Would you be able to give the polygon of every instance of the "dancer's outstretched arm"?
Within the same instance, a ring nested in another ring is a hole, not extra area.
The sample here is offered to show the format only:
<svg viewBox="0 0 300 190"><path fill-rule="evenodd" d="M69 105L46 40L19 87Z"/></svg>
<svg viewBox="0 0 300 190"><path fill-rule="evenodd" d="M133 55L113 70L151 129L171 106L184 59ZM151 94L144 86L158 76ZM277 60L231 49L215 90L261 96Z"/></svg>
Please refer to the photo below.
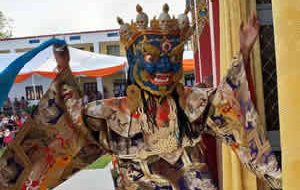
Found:
<svg viewBox="0 0 300 190"><path fill-rule="evenodd" d="M249 54L258 35L258 23L256 18L254 15L245 26L241 24L240 40L241 38L241 54L233 60L232 66L218 87L212 99L207 121L208 126L214 131L216 135L222 139L225 144L229 145L236 154L242 163L256 175L268 183L273 188L281 188L281 171L266 134L266 132L253 103L251 97L245 70L245 65L249 63Z"/></svg>
<svg viewBox="0 0 300 190"><path fill-rule="evenodd" d="M106 152L92 133L92 129L86 126L84 121L82 99L80 92L69 66L69 54L67 46L55 45L53 50L58 66L58 74L43 97L40 101L37 108L25 123L23 128L18 133L15 140L9 145L4 154L0 160L0 189L41 189L41 190L55 187L66 179L71 175L89 164Z"/></svg>

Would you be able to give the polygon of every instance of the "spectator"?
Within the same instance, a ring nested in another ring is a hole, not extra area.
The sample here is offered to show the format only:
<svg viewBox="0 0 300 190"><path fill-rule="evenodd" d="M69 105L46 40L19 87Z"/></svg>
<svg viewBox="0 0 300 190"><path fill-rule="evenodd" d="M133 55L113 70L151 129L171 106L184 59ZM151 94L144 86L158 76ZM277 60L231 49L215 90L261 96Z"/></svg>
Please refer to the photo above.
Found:
<svg viewBox="0 0 300 190"><path fill-rule="evenodd" d="M0 113L0 129L3 124L2 123L2 119L6 116L2 113Z"/></svg>
<svg viewBox="0 0 300 190"><path fill-rule="evenodd" d="M27 117L25 112L22 112L22 116L21 118L19 114L15 114L10 116L3 114L5 113L0 113L0 148L2 148L4 147L15 138L15 134L23 125L24 120L25 121Z"/></svg>
<svg viewBox="0 0 300 190"><path fill-rule="evenodd" d="M96 96L96 100L100 100L103 99L102 93L99 91L97 91Z"/></svg>
<svg viewBox="0 0 300 190"><path fill-rule="evenodd" d="M15 122L17 130L20 130L22 128L23 124L21 117L17 114L15 118Z"/></svg>
<svg viewBox="0 0 300 190"><path fill-rule="evenodd" d="M108 91L106 87L103 87L103 99L108 98Z"/></svg>
<svg viewBox="0 0 300 190"><path fill-rule="evenodd" d="M14 121L15 121L15 119L17 114L14 112L13 115L11 115L10 119Z"/></svg>
<svg viewBox="0 0 300 190"><path fill-rule="evenodd" d="M4 137L2 135L2 131L4 131L5 127L5 125L3 121L3 118L5 117L1 117L0 122L0 137Z"/></svg>
<svg viewBox="0 0 300 190"><path fill-rule="evenodd" d="M5 126L11 131L15 130L16 126L14 119L10 118L8 120L8 124Z"/></svg>
<svg viewBox="0 0 300 190"><path fill-rule="evenodd" d="M96 100L96 94L94 92L90 92L89 95L88 101L91 102Z"/></svg>
<svg viewBox="0 0 300 190"><path fill-rule="evenodd" d="M0 130L0 149L4 147L4 141L3 143L4 135L4 130Z"/></svg>
<svg viewBox="0 0 300 190"><path fill-rule="evenodd" d="M86 94L84 94L83 99L83 103L84 105L88 104L89 100L88 95Z"/></svg>
<svg viewBox="0 0 300 190"><path fill-rule="evenodd" d="M7 98L7 99L3 104L3 112L7 115L11 115L12 113L12 104L9 98Z"/></svg>
<svg viewBox="0 0 300 190"><path fill-rule="evenodd" d="M4 116L2 113L0 116L0 148L1 148L5 145L3 144L4 132L5 126L2 120L4 117Z"/></svg>
<svg viewBox="0 0 300 190"><path fill-rule="evenodd" d="M19 113L21 108L21 102L17 100L19 99L15 98L13 104L14 111L17 113Z"/></svg>
<svg viewBox="0 0 300 190"><path fill-rule="evenodd" d="M25 99L23 95L21 98L20 105L20 109L25 110L27 108L28 104L28 103Z"/></svg>
<svg viewBox="0 0 300 190"><path fill-rule="evenodd" d="M3 140L4 146L7 146L13 139L12 134L8 128L6 128L4 132L4 136Z"/></svg>
<svg viewBox="0 0 300 190"><path fill-rule="evenodd" d="M24 124L27 119L27 115L26 112L23 111L21 114L21 118L22 126Z"/></svg>
<svg viewBox="0 0 300 190"><path fill-rule="evenodd" d="M3 126L7 126L9 122L9 118L5 116L5 117L2 118L2 122L1 122Z"/></svg>

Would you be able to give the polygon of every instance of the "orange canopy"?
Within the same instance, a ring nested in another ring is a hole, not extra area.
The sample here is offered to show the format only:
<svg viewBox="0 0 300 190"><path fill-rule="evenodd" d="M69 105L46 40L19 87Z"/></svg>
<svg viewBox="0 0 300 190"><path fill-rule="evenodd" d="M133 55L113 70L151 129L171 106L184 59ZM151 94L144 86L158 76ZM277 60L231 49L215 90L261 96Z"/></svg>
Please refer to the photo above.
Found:
<svg viewBox="0 0 300 190"><path fill-rule="evenodd" d="M99 69L83 71L71 72L75 75L84 75L90 77L102 77L116 73L124 69L124 64L122 64L117 66ZM18 75L15 81L16 83L20 83L22 82L33 75L34 74L38 74L44 77L51 78L55 78L55 77L57 73L56 72L38 71L34 71L32 72L21 74ZM194 69L194 60L192 59L187 59L183 61L183 68L185 72L193 71Z"/></svg>

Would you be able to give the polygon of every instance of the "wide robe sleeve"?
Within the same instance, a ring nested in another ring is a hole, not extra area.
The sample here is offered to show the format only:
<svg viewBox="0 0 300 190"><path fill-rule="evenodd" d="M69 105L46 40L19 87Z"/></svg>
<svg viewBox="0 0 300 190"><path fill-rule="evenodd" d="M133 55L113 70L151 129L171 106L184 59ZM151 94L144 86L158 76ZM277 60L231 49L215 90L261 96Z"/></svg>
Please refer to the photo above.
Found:
<svg viewBox="0 0 300 190"><path fill-rule="evenodd" d="M29 116L23 127L18 133L14 141L9 144L3 155L0 159L0 189L18 190L33 189L47 190L55 187L61 183L74 173L88 165L98 158L100 155L105 154L106 150L99 142L97 135L99 132L93 128L87 127L83 113L84 109L82 103L82 99L75 78L73 77L70 69L66 68L65 70L61 71L51 85L49 89L40 101L33 114Z"/></svg>
<svg viewBox="0 0 300 190"><path fill-rule="evenodd" d="M234 152L236 153L242 164L252 171L255 175L267 182L273 188L281 188L281 170L267 138L265 129L260 120L259 116L251 99L243 61L241 56L234 59L232 66L228 73L218 87L212 99L207 121L208 126L216 133L216 135L222 139L224 143L231 147Z"/></svg>

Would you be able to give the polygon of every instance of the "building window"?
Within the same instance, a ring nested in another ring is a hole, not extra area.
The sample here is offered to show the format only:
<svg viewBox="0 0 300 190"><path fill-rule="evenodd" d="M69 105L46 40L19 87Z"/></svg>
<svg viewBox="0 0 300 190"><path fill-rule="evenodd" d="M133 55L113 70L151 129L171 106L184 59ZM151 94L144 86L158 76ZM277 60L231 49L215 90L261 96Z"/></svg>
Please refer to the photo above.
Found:
<svg viewBox="0 0 300 190"><path fill-rule="evenodd" d="M32 39L30 40L29 41L30 44L40 43L40 40L38 39Z"/></svg>
<svg viewBox="0 0 300 190"><path fill-rule="evenodd" d="M185 82L185 86L190 86L188 87L194 86L194 84L195 78L193 73L191 74L186 74L184 77Z"/></svg>
<svg viewBox="0 0 300 190"><path fill-rule="evenodd" d="M257 0L257 8L258 16L260 23L260 31L259 36L261 52L261 62L263 82L263 87L264 103L265 111L266 127L268 131L269 139L278 162L279 162L280 166L282 162L281 157L280 136L279 132L280 128L279 113L278 103L277 80L275 48L274 37L274 31L272 13L272 0Z"/></svg>
<svg viewBox="0 0 300 190"><path fill-rule="evenodd" d="M268 130L279 130L279 116L278 101L277 82L276 61L275 57L274 36L273 25L260 26L260 35L261 53L262 67L264 94L265 109L266 121Z"/></svg>
<svg viewBox="0 0 300 190"><path fill-rule="evenodd" d="M257 4L271 4L272 2L272 0L256 0Z"/></svg>
<svg viewBox="0 0 300 190"><path fill-rule="evenodd" d="M83 50L84 52L85 48L83 47L75 47L76 49Z"/></svg>
<svg viewBox="0 0 300 190"><path fill-rule="evenodd" d="M261 24L260 29L260 45L261 51L262 71L263 79L264 97L265 111L267 130L270 131L279 130L279 116L278 101L277 82L276 61L275 54L274 35L274 31L272 19L272 8L271 1L267 0L257 0L257 7L259 18Z"/></svg>
<svg viewBox="0 0 300 190"><path fill-rule="evenodd" d="M281 151L274 151L274 153L278 162L279 162L279 165L282 166L282 162Z"/></svg>
<svg viewBox="0 0 300 190"><path fill-rule="evenodd" d="M25 87L26 97L27 100L38 100L42 98L43 94L43 87L40 85L37 86L30 86ZM35 87L35 91L34 88L34 87Z"/></svg>
<svg viewBox="0 0 300 190"><path fill-rule="evenodd" d="M77 35L75 36L71 36L69 37L70 41L76 40L80 40L81 38L81 36Z"/></svg>
<svg viewBox="0 0 300 190"><path fill-rule="evenodd" d="M113 86L113 91L114 97L118 97L125 96L126 86L126 80L122 79L116 79L115 81L114 79Z"/></svg>
<svg viewBox="0 0 300 190"><path fill-rule="evenodd" d="M8 50L0 50L0 54L6 54L11 52Z"/></svg>
<svg viewBox="0 0 300 190"><path fill-rule="evenodd" d="M94 52L94 46L90 46L89 50L90 48L90 52ZM99 53L98 51L97 53Z"/></svg>
<svg viewBox="0 0 300 190"><path fill-rule="evenodd" d="M25 52L32 50L32 48L25 48L23 49L16 49L16 53L20 53Z"/></svg>
<svg viewBox="0 0 300 190"><path fill-rule="evenodd" d="M93 82L89 83L84 83L83 85L83 89L85 94L90 94L98 92L97 91L97 83L96 82Z"/></svg>
<svg viewBox="0 0 300 190"><path fill-rule="evenodd" d="M117 32L110 32L112 33L107 33L107 37L115 37L119 36L119 33Z"/></svg>
<svg viewBox="0 0 300 190"><path fill-rule="evenodd" d="M107 54L110 55L120 56L120 45L108 45L106 46L107 52Z"/></svg>

